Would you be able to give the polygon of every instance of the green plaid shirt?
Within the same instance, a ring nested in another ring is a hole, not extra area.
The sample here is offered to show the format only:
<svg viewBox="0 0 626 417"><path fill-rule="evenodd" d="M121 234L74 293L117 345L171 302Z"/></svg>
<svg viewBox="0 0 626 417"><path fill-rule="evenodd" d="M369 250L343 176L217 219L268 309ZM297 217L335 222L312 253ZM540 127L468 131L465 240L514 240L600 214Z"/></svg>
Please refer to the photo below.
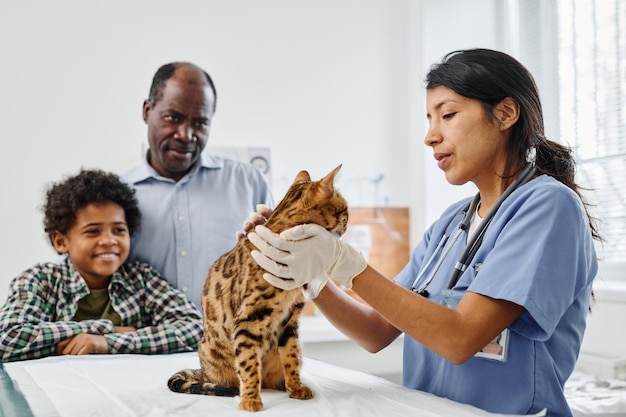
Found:
<svg viewBox="0 0 626 417"><path fill-rule="evenodd" d="M110 353L115 354L143 353L148 354L196 350L203 333L202 318L197 308L179 291L162 278L155 269L147 264L139 262L125 264L114 273L108 288L113 308L121 317L123 326L134 326L138 331L126 333L114 333L113 323L108 319L73 321L79 300L90 293L84 280L67 258L61 263L40 263L13 279L7 301L0 310L0 362L38 358L53 355L58 342L81 333L105 335Z"/></svg>

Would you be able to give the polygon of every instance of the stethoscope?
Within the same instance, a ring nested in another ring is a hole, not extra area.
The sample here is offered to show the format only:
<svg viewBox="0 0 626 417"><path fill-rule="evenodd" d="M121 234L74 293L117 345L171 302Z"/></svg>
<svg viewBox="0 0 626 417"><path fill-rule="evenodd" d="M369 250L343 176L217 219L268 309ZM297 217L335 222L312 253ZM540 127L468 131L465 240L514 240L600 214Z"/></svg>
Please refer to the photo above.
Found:
<svg viewBox="0 0 626 417"><path fill-rule="evenodd" d="M462 233L469 228L472 217L480 202L480 193L477 193L470 202L461 209L448 224L441 238L432 254L412 284L411 290L428 298L429 294L427 289L445 258ZM511 183L482 220L456 263L448 282L447 289L452 289L457 283L481 245L486 230L501 205L510 194L533 177L536 171L535 162L529 162L519 176ZM451 239L450 243L439 257L439 252L444 248L454 226L460 217L461 221ZM438 256L437 262L432 269L429 268ZM424 280L424 275L430 270L428 277ZM417 286L423 280L422 285Z"/></svg>

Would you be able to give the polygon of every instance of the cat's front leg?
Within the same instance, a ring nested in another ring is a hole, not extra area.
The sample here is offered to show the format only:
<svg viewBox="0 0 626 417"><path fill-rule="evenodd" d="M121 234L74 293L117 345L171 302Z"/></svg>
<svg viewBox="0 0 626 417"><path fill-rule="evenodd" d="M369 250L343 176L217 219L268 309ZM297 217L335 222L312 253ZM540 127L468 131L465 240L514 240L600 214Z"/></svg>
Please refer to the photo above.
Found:
<svg viewBox="0 0 626 417"><path fill-rule="evenodd" d="M263 407L263 403L260 395L262 378L261 369L261 361L258 352L258 347L254 341L252 335L246 331L239 331L236 340L236 362L237 372L240 382L240 393L241 399L239 405L240 409L246 411L260 411Z"/></svg>
<svg viewBox="0 0 626 417"><path fill-rule="evenodd" d="M288 323L279 345L278 349L284 372L286 391L291 398L300 399L304 400L313 398L313 391L302 383L300 376L301 362L301 348L298 337L298 330L297 319L292 322Z"/></svg>

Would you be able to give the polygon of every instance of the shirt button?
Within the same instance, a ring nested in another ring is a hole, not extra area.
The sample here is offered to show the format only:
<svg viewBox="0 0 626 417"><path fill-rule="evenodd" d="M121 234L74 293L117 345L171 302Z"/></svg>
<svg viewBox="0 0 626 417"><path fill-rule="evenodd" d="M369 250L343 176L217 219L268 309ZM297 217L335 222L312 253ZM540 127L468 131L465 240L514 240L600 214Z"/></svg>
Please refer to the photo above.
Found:
<svg viewBox="0 0 626 417"><path fill-rule="evenodd" d="M180 253L183 257L187 255L187 252L184 250L183 249Z"/></svg>
<svg viewBox="0 0 626 417"><path fill-rule="evenodd" d="M179 221L183 221L185 218L185 217L181 215L181 216L178 217Z"/></svg>
<svg viewBox="0 0 626 417"><path fill-rule="evenodd" d="M183 288L182 286L182 291L185 292L189 291L188 290L188 287L184 286Z"/></svg>

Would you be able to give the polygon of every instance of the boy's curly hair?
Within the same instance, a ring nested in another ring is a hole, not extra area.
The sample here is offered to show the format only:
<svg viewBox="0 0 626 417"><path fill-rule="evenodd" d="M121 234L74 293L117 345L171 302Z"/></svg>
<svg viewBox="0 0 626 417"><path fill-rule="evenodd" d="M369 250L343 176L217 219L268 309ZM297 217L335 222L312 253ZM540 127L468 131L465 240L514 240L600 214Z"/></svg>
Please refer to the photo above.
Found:
<svg viewBox="0 0 626 417"><path fill-rule="evenodd" d="M52 234L56 231L66 234L76 221L76 211L90 203L111 201L121 206L124 211L130 236L136 231L140 224L141 216L134 190L125 183L121 181L117 175L100 170L89 170L81 169L78 175L69 177L63 181L51 185L46 194L46 201L43 208L44 214L44 229L52 243Z"/></svg>

